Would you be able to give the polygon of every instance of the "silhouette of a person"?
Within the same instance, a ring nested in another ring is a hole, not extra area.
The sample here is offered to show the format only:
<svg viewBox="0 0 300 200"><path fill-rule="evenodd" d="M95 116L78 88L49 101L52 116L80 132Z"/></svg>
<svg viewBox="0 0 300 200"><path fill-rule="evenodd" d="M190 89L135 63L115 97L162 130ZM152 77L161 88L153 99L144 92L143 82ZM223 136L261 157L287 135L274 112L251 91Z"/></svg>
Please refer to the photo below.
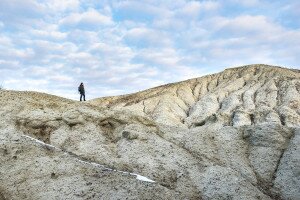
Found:
<svg viewBox="0 0 300 200"><path fill-rule="evenodd" d="M85 91L83 83L81 81L80 87L79 85L78 90L80 94L80 101L82 101L82 96L83 98L83 100L86 101L85 98Z"/></svg>

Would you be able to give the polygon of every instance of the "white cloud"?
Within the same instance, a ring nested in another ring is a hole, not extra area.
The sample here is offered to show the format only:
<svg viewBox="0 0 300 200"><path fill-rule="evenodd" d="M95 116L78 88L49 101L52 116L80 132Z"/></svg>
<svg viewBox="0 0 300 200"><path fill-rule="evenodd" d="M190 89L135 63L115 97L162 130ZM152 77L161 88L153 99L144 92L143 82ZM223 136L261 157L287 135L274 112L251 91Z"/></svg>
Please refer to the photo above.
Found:
<svg viewBox="0 0 300 200"><path fill-rule="evenodd" d="M47 8L55 12L59 12L69 10L75 10L79 9L80 5L80 1L78 0L62 0L64 1L58 0L47 0L46 3Z"/></svg>
<svg viewBox="0 0 300 200"><path fill-rule="evenodd" d="M281 31L282 31L282 27L279 26L269 21L268 20L265 16L258 16L245 15L234 18L233 20L229 20L225 26L225 28L227 28L233 32L238 33L247 33L251 32L258 33L264 33L268 34L277 33Z"/></svg>
<svg viewBox="0 0 300 200"><path fill-rule="evenodd" d="M81 13L73 13L66 17L60 20L59 24L62 26L74 26L78 25L87 26L109 25L110 25L114 24L110 16L107 16L100 13L97 10L93 9L89 9L88 11Z"/></svg>
<svg viewBox="0 0 300 200"><path fill-rule="evenodd" d="M204 10L209 11L213 11L218 9L222 6L221 5L219 2L215 1L204 1L202 2L201 3L201 8Z"/></svg>
<svg viewBox="0 0 300 200"><path fill-rule="evenodd" d="M134 57L135 53L132 50L132 49L124 45L120 44L113 44L102 42L99 42L92 44L88 50L90 52L97 56L101 57L101 60L106 61L110 60L120 62L118 63L119 65L122 61L124 66L125 65L129 62L130 62L130 59Z"/></svg>
<svg viewBox="0 0 300 200"><path fill-rule="evenodd" d="M72 82L75 80L71 77L66 75L53 75L55 76L51 76L50 75L49 80L56 82L58 81L59 82L65 82L63 83L68 82Z"/></svg>
<svg viewBox="0 0 300 200"><path fill-rule="evenodd" d="M33 37L38 38L50 39L51 41L51 39L58 40L62 40L66 38L67 37L67 33L65 33L58 31L49 31L37 29L35 29L30 31Z"/></svg>
<svg viewBox="0 0 300 200"><path fill-rule="evenodd" d="M296 20L300 18L300 11L299 13L300 7L300 2L297 0L291 0L287 2L280 2L280 7L281 8L277 9L277 13L281 15L282 17L279 18L280 22L288 26L290 26L298 28L300 27L300 20Z"/></svg>
<svg viewBox="0 0 300 200"><path fill-rule="evenodd" d="M82 80L87 88L87 97L94 98L105 95L115 95L145 89L162 84L186 79L217 71L227 66L256 63L260 62L287 65L295 65L299 63L300 48L298 44L300 40L299 24L296 20L297 1L289 1L284 8L283 3L272 3L256 0L240 1L234 0L224 1L169 0L119 1L67 0L62 2L58 0L40 1L27 0L22 2L17 0L1 0L0 5L0 69L5 85L8 89L28 89L42 91L67 97L77 99L76 87ZM268 11L277 9L278 15ZM288 15L288 19L282 17Z"/></svg>
<svg viewBox="0 0 300 200"><path fill-rule="evenodd" d="M163 77L161 75L156 77L147 76L147 74L148 70L146 68L144 71L136 72L132 72L126 76L117 76L109 77L104 81L110 85L118 86L122 85L123 91L130 92L131 92L143 89L147 89L150 87L158 86L159 85L165 83L164 80L160 79ZM153 69L149 70L153 73ZM156 75L159 72L155 72Z"/></svg>
<svg viewBox="0 0 300 200"><path fill-rule="evenodd" d="M68 61L71 65L72 66L83 68L85 68L87 69L96 67L100 65L99 59L92 55L88 53L84 52L74 52L76 53L72 53L67 56Z"/></svg>
<svg viewBox="0 0 300 200"><path fill-rule="evenodd" d="M176 7L167 15L157 18L154 19L153 22L154 27L161 29L172 31L173 29L174 33L172 34L176 34L176 32L181 31L189 30L193 24L197 22L200 18L206 15L213 15L213 13L217 13L217 12L222 6L219 2L215 1L185 1ZM164 5L166 10L167 8L168 10L169 5Z"/></svg>
<svg viewBox="0 0 300 200"><path fill-rule="evenodd" d="M42 5L37 2L33 0L20 1L18 0L1 0L0 3L0 10L2 15L7 16L13 16L15 15L25 17L36 17L36 15L39 15L44 11Z"/></svg>
<svg viewBox="0 0 300 200"><path fill-rule="evenodd" d="M44 90L46 89L48 84L49 84L48 80L44 79L40 79L36 80L37 79L27 79L21 78L23 79L9 79L4 81L5 86L8 86L8 88L6 89L22 90L42 91L46 91Z"/></svg>
<svg viewBox="0 0 300 200"><path fill-rule="evenodd" d="M201 1L203 2L197 1L188 1L183 7L179 9L179 13L183 14L187 16L193 17L197 17L200 14L207 11L213 11L217 10L220 6L220 5L218 2L214 1Z"/></svg>
<svg viewBox="0 0 300 200"><path fill-rule="evenodd" d="M208 27L208 31L211 33L218 33L222 37L228 37L247 36L251 37L256 36L256 37L260 36L266 39L269 39L284 31L283 27L271 21L266 17L261 15L241 15L233 18L223 17L218 16L203 21L199 23L199 26Z"/></svg>
<svg viewBox="0 0 300 200"><path fill-rule="evenodd" d="M188 24L183 19L179 18L163 18L165 19L160 19L154 20L153 25L154 27L159 29L162 30L173 30L178 31L186 29L186 28Z"/></svg>
<svg viewBox="0 0 300 200"><path fill-rule="evenodd" d="M132 15L136 16L135 19L136 21L144 19L142 17L154 17L152 18L160 17L158 18L173 14L172 13L171 9L166 9L167 3L168 2L152 1L140 1L134 0L132 1L121 1L115 2L113 3L113 7L128 14L128 16L124 16L125 19L129 17L130 19L130 15ZM171 3L175 4L177 3L173 2ZM141 19L138 19L138 17L141 17Z"/></svg>
<svg viewBox="0 0 300 200"><path fill-rule="evenodd" d="M173 43L167 33L155 29L151 29L142 27L138 27L136 28L130 29L126 34L124 38L127 41L133 45L140 46L138 47L157 46L169 46Z"/></svg>
<svg viewBox="0 0 300 200"><path fill-rule="evenodd" d="M234 3L239 4L246 7L251 7L259 5L261 3L260 0L230 0Z"/></svg>
<svg viewBox="0 0 300 200"><path fill-rule="evenodd" d="M6 36L1 36L0 34L0 48L12 46L12 42L11 38L10 38Z"/></svg>
<svg viewBox="0 0 300 200"><path fill-rule="evenodd" d="M33 57L34 56L34 52L31 48L21 49L9 48L11 49L8 49L4 52L1 53L0 58L13 59L15 60L20 59L29 59Z"/></svg>
<svg viewBox="0 0 300 200"><path fill-rule="evenodd" d="M11 60L13 61L3 60L0 59L0 68L3 69L15 70L19 67L20 63L17 61Z"/></svg>
<svg viewBox="0 0 300 200"><path fill-rule="evenodd" d="M146 49L141 51L137 56L139 59L143 61L152 65L163 67L173 67L177 65L180 60L180 58L175 50L171 48L165 48L161 49Z"/></svg>
<svg viewBox="0 0 300 200"><path fill-rule="evenodd" d="M62 51L63 47L63 45L58 43L53 42L45 40L35 40L31 43L35 46L34 47L37 51L35 52L40 53L42 52L46 54L51 53L58 53Z"/></svg>

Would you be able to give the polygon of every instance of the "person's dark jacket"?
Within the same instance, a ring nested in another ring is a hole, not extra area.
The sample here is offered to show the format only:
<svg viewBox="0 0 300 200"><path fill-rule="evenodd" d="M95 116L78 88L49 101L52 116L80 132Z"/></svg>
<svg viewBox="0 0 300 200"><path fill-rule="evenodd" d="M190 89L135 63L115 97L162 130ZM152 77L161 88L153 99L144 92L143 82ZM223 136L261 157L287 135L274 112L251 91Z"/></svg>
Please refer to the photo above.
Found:
<svg viewBox="0 0 300 200"><path fill-rule="evenodd" d="M81 94L85 94L84 86L82 85L80 85L78 89L78 90L80 93Z"/></svg>

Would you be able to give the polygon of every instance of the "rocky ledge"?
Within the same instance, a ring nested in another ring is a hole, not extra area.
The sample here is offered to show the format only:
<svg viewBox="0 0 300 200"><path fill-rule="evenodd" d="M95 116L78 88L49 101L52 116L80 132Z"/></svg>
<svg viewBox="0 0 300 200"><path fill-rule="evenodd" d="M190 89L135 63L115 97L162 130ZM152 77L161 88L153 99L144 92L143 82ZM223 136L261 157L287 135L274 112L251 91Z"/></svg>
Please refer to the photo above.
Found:
<svg viewBox="0 0 300 200"><path fill-rule="evenodd" d="M226 70L220 73L158 87L128 95L95 99L85 103L77 102L46 94L33 92L0 91L0 200L5 199L238 199L275 199L298 200L300 195L300 70L263 65L251 65Z"/></svg>

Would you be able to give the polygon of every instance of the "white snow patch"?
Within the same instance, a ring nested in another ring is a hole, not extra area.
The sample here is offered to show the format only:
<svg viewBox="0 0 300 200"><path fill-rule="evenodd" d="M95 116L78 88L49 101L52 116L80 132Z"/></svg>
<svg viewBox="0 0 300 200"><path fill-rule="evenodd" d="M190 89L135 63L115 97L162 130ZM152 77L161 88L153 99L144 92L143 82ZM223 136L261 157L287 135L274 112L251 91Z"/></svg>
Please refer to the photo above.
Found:
<svg viewBox="0 0 300 200"><path fill-rule="evenodd" d="M136 175L136 179L139 180L146 182L150 182L152 183L156 182L148 178L137 174L132 174L135 175Z"/></svg>
<svg viewBox="0 0 300 200"><path fill-rule="evenodd" d="M153 183L156 182L144 176L142 176L138 174L128 172L124 171L120 171L115 169L108 168L103 165L97 163L84 161L77 158L76 158L79 162L101 168L104 168L105 170L118 172L121 173L128 174L134 176L136 176L136 179L141 181ZM48 144L45 143L39 140L34 138L27 135L21 135L28 138L34 141L39 144L56 149L60 150L62 150L52 145Z"/></svg>
<svg viewBox="0 0 300 200"><path fill-rule="evenodd" d="M37 143L41 144L42 145L56 149L58 149L58 148L52 145L48 144L45 143L39 140L34 138L27 135L21 135L28 138L36 142Z"/></svg>
<svg viewBox="0 0 300 200"><path fill-rule="evenodd" d="M94 166L94 167L103 168L106 170L110 171L114 171L112 169L108 168L103 165L101 165L97 163L84 161L77 158L76 159L76 160L82 163Z"/></svg>
<svg viewBox="0 0 300 200"><path fill-rule="evenodd" d="M152 180L146 177L142 176L138 174L128 172L124 171L122 171L114 169L108 168L103 165L101 165L97 163L84 161L79 159L76 159L80 162L86 164L92 165L96 167L103 168L108 171L112 171L121 173L129 175L136 176L136 179L141 181L154 183L155 181Z"/></svg>

